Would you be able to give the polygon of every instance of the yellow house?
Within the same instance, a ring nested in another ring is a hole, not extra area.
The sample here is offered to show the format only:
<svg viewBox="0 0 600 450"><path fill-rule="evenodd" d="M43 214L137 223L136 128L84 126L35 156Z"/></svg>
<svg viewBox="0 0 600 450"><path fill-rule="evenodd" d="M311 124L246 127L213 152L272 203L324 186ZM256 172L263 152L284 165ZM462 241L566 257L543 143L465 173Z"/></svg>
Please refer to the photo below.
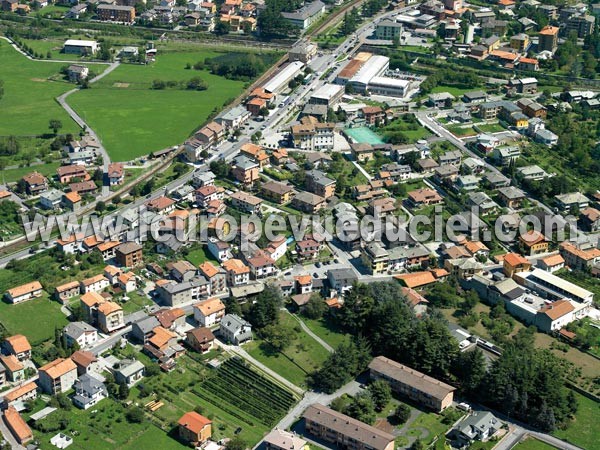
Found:
<svg viewBox="0 0 600 450"><path fill-rule="evenodd" d="M519 241L522 248L525 254L531 256L547 252L549 244L542 233L532 230L524 234L519 236Z"/></svg>

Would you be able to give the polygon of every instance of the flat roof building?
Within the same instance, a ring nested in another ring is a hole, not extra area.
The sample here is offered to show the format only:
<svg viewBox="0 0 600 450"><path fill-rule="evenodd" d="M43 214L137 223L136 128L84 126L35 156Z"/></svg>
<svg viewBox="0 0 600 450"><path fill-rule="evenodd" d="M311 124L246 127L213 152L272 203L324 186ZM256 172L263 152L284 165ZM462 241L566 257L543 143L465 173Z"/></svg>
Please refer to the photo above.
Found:
<svg viewBox="0 0 600 450"><path fill-rule="evenodd" d="M287 87L289 82L293 79L301 72L305 65L302 61L293 61L286 66L282 69L273 77L269 81L263 85L264 90L268 93L278 93L282 91Z"/></svg>

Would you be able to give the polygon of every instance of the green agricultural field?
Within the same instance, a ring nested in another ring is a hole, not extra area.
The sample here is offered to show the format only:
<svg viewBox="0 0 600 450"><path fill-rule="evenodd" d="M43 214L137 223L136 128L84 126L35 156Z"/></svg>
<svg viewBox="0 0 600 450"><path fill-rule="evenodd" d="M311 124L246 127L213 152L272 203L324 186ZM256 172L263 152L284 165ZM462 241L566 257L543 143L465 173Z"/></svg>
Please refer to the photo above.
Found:
<svg viewBox="0 0 600 450"><path fill-rule="evenodd" d="M60 63L42 62L29 60L15 50L5 40L0 40L0 79L4 81L4 95L0 101L0 109L2 113L2 121L0 121L0 135L37 135L51 132L47 126L50 119L59 119L63 125L60 133L76 133L78 128L65 111L56 103L55 98L74 87L63 80L59 72L64 64Z"/></svg>
<svg viewBox="0 0 600 450"><path fill-rule="evenodd" d="M36 344L53 337L55 328L63 328L68 322L66 316L61 312L59 303L49 300L47 294L40 298L31 300L18 304L9 304L4 302L0 302L0 322L5 329L11 334L22 334L26 336L32 344Z"/></svg>
<svg viewBox="0 0 600 450"><path fill-rule="evenodd" d="M256 339L252 342L245 344L246 349L251 356L288 380L298 386L306 386L306 377L321 366L329 354L327 350L311 337L307 335L304 331L300 330L295 332L291 344L281 353L273 353L263 346L261 339ZM282 314L280 319L283 324L291 329L295 329L301 327L294 318L287 314Z"/></svg>
<svg viewBox="0 0 600 450"><path fill-rule="evenodd" d="M112 159L119 161L126 161L182 142L204 123L215 109L219 109L240 94L246 85L243 81L235 81L211 74L208 70L194 70L185 68L187 64L192 64L220 55L214 51L201 48L195 51L159 52L156 62L148 65L122 65L88 90L82 90L69 98L69 102L100 136ZM158 90L151 90L153 80L184 82L198 76L209 85L206 91L189 91L177 87Z"/></svg>
<svg viewBox="0 0 600 450"><path fill-rule="evenodd" d="M576 393L576 397L578 402L578 410L574 419L565 430L556 430L553 434L557 437L588 450L600 450L600 442L598 439L598 418L600 414L600 404L588 398Z"/></svg>
<svg viewBox="0 0 600 450"><path fill-rule="evenodd" d="M555 447L552 446L534 438L528 437L523 441L518 444L513 448L516 450L555 450Z"/></svg>

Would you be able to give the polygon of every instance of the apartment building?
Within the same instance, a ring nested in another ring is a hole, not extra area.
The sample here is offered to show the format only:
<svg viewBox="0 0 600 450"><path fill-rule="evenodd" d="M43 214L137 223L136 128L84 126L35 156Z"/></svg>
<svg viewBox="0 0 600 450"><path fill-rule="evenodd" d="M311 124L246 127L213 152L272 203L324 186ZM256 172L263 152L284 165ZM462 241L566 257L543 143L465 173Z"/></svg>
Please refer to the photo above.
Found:
<svg viewBox="0 0 600 450"><path fill-rule="evenodd" d="M381 379L387 381L394 392L435 411L440 412L452 404L455 388L449 385L397 362L385 357L380 356L373 359L369 365L370 377L373 380Z"/></svg>

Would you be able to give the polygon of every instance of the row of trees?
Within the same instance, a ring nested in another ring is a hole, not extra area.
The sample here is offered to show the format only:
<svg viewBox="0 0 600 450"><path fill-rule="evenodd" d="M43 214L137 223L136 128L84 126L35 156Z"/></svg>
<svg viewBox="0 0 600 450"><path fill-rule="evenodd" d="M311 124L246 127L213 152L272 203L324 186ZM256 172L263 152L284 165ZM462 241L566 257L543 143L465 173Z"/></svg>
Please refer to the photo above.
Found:
<svg viewBox="0 0 600 450"><path fill-rule="evenodd" d="M174 88L192 90L202 91L207 90L209 86L208 83L199 77L194 77L187 81L166 81L158 79L153 80L151 85L151 89L156 90L162 90L170 88Z"/></svg>
<svg viewBox="0 0 600 450"><path fill-rule="evenodd" d="M203 65L196 63L193 68L197 70L203 70L200 68L208 68L212 74L220 76L229 79L246 81L254 78L261 74L267 67L264 57L254 54L232 53L226 57L206 58Z"/></svg>
<svg viewBox="0 0 600 450"><path fill-rule="evenodd" d="M451 335L443 316L435 311L423 318L417 319L406 303L398 285L394 283L374 283L369 285L356 284L346 296L343 307L337 311L333 320L345 331L353 336L353 340L340 346L310 378L313 387L328 393L333 392L364 370L373 356L382 355L457 386L462 394L474 400L488 404L508 415L527 422L545 431L549 431L568 421L577 408L574 394L565 387L565 378L569 372L569 365L546 350L536 350L533 345L533 330L525 329L505 342L503 354L488 367L482 352L478 349L465 353L460 352L456 341ZM502 320L502 310L493 316ZM438 303L434 295L429 297L433 303ZM469 299L467 307L472 307L473 299Z"/></svg>

